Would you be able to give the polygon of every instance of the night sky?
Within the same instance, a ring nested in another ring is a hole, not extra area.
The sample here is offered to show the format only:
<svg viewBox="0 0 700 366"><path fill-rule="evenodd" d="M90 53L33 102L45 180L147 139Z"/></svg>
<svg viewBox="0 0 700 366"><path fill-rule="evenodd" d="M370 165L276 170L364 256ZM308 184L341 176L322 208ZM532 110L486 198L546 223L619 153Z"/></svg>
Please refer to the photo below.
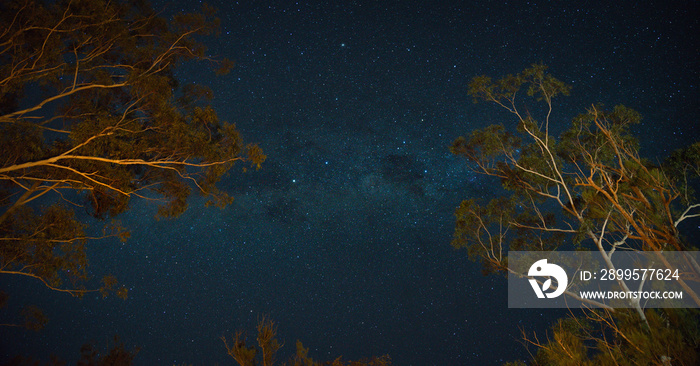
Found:
<svg viewBox="0 0 700 366"><path fill-rule="evenodd" d="M236 198L226 209L206 208L201 198L192 196L189 210L176 220L154 220L155 205L134 199L131 210L119 218L133 233L128 242L102 241L90 245L91 273L97 278L110 272L129 288L129 299L89 297L79 300L47 289L34 280L2 277L0 283L12 297L10 307L29 302L41 306L51 321L41 333L0 327L2 361L17 353L32 354L46 361L50 353L75 361L81 345L89 341L104 350L116 333L128 348L140 347L136 365L233 364L219 337L243 329L252 343L256 321L266 314L278 323L282 360L293 354L295 341L300 338L315 360L352 359L389 353L396 365L483 365L524 358L529 355L519 342L521 328L542 333L564 311L508 309L504 276L483 276L478 265L449 245L454 226L453 210L464 198L498 195L497 181L473 174L464 161L450 155L448 147L456 137L496 122L511 126L515 121L493 104L474 104L467 94L469 80L476 75L504 76L542 61L556 77L572 85L571 97L555 100L554 125L562 128L593 103L624 104L643 113L643 123L638 129L643 155L659 160L675 149L698 139L698 20L691 1L450 2L446 1L231 2L209 1L219 9L223 33L207 42L211 56L235 59L236 67L226 76L216 77L202 65L185 65L177 75L182 81L205 84L215 91L214 105L221 119L235 123L247 141L258 142L268 157L261 170L242 173L238 165L219 185ZM154 2L164 13L199 10L198 2Z"/></svg>

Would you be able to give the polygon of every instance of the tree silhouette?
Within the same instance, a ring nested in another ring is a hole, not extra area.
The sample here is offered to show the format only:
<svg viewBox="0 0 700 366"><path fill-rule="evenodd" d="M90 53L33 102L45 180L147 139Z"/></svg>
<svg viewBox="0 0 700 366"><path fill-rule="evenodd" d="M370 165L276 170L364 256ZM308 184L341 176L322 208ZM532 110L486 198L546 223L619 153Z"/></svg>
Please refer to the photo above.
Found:
<svg viewBox="0 0 700 366"><path fill-rule="evenodd" d="M84 344L80 349L80 358L75 365L82 366L127 366L132 364L133 360L137 355L139 351L138 347L128 351L116 335L113 340L113 345L105 352L97 348L94 344L88 343ZM33 365L35 366L43 363L30 356L28 357L17 355L7 361L4 365L28 366ZM45 365L67 365L68 363L57 356L51 354L50 361Z"/></svg>
<svg viewBox="0 0 700 366"><path fill-rule="evenodd" d="M77 364L79 366L128 366L132 364L133 360L139 352L139 348L135 348L130 351L126 349L123 343L119 339L116 335L113 340L114 344L106 354L100 354L99 350L92 344L84 344L80 350L81 357Z"/></svg>
<svg viewBox="0 0 700 366"><path fill-rule="evenodd" d="M616 250L663 251L679 251L694 250L683 239L678 227L684 221L700 216L700 205L693 195L692 182L697 181L700 163L700 142L673 153L663 164L656 164L640 157L638 143L631 130L641 119L639 113L623 106L617 106L608 112L595 105L578 117L557 138L551 134L553 99L561 95L568 95L570 87L547 73L545 66L536 64L517 75L509 75L498 80L485 76L475 77L470 84L469 94L477 101L493 102L514 116L513 129L497 124L473 131L469 137L459 137L452 143L451 152L467 159L476 172L499 179L504 190L502 195L484 203L476 199L465 199L456 210L456 227L452 244L456 248L467 248L471 258L481 262L485 273L495 272L508 273L507 250L554 251L562 248L592 250L598 252L610 270L615 269L611 259ZM604 309L606 315L593 317L600 324L608 324L607 330L620 337L616 322L627 316L603 304L579 298L573 291L565 291L567 295ZM652 326L638 299L632 304L643 329L649 336ZM700 306L700 298L682 278L679 283L696 304ZM700 266L693 261L694 278L699 278ZM535 119L528 108L542 113L541 120ZM628 290L628 284L622 278L617 284L624 290ZM520 97L539 103L526 106ZM565 335L581 340L573 331Z"/></svg>
<svg viewBox="0 0 700 366"><path fill-rule="evenodd" d="M197 60L217 67L217 72L224 73L233 65L228 60L217 61L207 57L206 48L195 37L215 34L218 24L211 8L204 7L201 13L176 15L170 22L160 18L145 2L87 0L59 1L44 5L30 0L18 0L0 4L0 212L0 273L28 276L38 279L51 289L80 295L88 291L83 284L87 281L85 246L91 240L117 236L125 241L129 234L112 218L129 209L130 199L136 197L160 203L158 216L173 217L182 213L193 190L207 197L209 204L223 206L232 199L215 185L236 162L247 161L258 168L266 157L257 146L244 144L235 126L220 120L207 102L213 96L211 91L197 84L181 85L174 76L174 69L186 61ZM86 235L86 226L76 218L76 212L86 212L106 223L101 234L94 236ZM116 279L107 276L100 291L104 294L115 289ZM126 288L117 293L126 297ZM66 279L70 281L70 287L63 287Z"/></svg>
<svg viewBox="0 0 700 366"><path fill-rule="evenodd" d="M264 366L271 366L275 365L277 353L282 346L276 338L277 332L277 327L275 323L267 317L263 317L258 323L257 328L257 338L258 348L246 345L244 333L239 331L232 337L230 346L226 337L222 335L221 339L224 343L228 354L241 366L252 366L260 364ZM343 361L341 356L330 362L317 362L308 356L308 348L304 348L303 344L297 339L296 346L296 352L285 365L296 366L320 366L324 365L337 366L387 366L391 364L389 356L373 357L369 359L356 361ZM261 351L260 355L257 351Z"/></svg>

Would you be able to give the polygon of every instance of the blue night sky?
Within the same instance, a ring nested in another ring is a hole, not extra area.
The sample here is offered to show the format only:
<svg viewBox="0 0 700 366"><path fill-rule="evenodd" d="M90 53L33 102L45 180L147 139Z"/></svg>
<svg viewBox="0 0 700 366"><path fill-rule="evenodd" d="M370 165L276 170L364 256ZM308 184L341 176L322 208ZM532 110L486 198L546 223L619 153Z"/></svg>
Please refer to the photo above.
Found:
<svg viewBox="0 0 700 366"><path fill-rule="evenodd" d="M81 344L92 342L104 350L116 333L128 348L139 346L136 365L234 364L219 337L245 329L251 342L258 318L267 314L278 323L282 360L293 353L295 340L302 340L312 358L326 362L342 355L345 360L389 353L395 365L486 365L528 357L527 350L519 343L521 328L541 335L564 311L508 309L504 276L482 276L480 266L449 246L454 226L453 211L462 199L498 195L497 181L473 174L464 161L449 154L448 147L456 137L494 123L515 123L495 105L473 103L467 93L469 79L482 73L495 77L519 72L537 61L549 65L551 74L573 86L571 97L555 100L554 123L564 128L574 116L594 103L622 104L640 111L645 118L638 130L644 156L658 159L698 138L698 21L690 1L515 1L511 2L407 1L209 1L218 9L223 33L207 42L211 56L235 59L236 66L229 75L217 77L203 65L185 65L177 75L182 81L206 84L216 93L213 103L221 119L235 123L247 141L258 142L268 157L261 170L242 173L239 165L219 185L236 199L224 210L204 207L203 199L192 196L189 210L178 219L156 221L154 204L134 199L131 210L118 218L133 234L124 245L116 240L90 244L91 273L97 278L110 272L129 288L128 300L90 296L81 300L49 290L32 280L2 277L0 283L15 299L40 305L51 320L42 332L0 328L0 362L17 353L32 354L45 361L52 352L67 360L77 360ZM155 2L154 7L168 13L199 10L199 2Z"/></svg>

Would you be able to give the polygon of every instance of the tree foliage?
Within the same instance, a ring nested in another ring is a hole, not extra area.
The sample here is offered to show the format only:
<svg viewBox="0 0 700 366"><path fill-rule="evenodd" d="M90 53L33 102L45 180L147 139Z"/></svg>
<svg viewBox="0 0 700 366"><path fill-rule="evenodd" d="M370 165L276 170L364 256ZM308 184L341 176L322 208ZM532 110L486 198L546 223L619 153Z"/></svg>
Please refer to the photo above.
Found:
<svg viewBox="0 0 700 366"><path fill-rule="evenodd" d="M115 336L112 344L106 352L99 349L94 344L88 343L84 344L80 349L80 357L75 365L82 366L130 366L140 350L137 347L131 350L126 349L124 343L120 341L119 337ZM45 364L31 356L25 357L18 354L3 365L30 366L35 366ZM50 362L44 363L47 365L66 365L69 363L54 355L50 355Z"/></svg>
<svg viewBox="0 0 700 366"><path fill-rule="evenodd" d="M569 94L570 87L548 74L545 66L536 64L517 75L509 75L498 80L485 76L475 77L470 84L469 94L477 101L493 102L514 116L513 126L494 125L471 132L470 136L456 138L451 147L451 152L468 160L475 171L499 179L505 193L486 202L475 199L464 200L456 210L456 227L452 244L456 248L467 248L471 258L482 263L485 272L508 273L507 250L539 251L570 250L593 250L600 253L609 267L613 265L610 259L616 250L665 251L698 250L683 239L678 227L682 222L700 216L700 205L693 194L692 186L699 176L700 156L700 142L676 151L664 163L655 163L640 156L640 146L634 135L634 128L641 120L640 113L620 105L610 110L594 105L584 113L574 118L568 128L559 123L556 129L564 131L556 137L551 133L553 104L555 97ZM648 331L652 325L638 301L633 304L640 321ZM699 306L700 297L681 279L680 284ZM529 113L529 109L542 112L539 120ZM700 267L694 262L695 278L700 274ZM625 281L619 281L620 288L628 290ZM593 306L602 306L598 302L585 300ZM580 299L574 293L567 291L567 295Z"/></svg>
<svg viewBox="0 0 700 366"><path fill-rule="evenodd" d="M80 350L81 357L77 364L79 366L127 366L131 365L134 359L139 352L139 348L135 348L131 351L126 349L124 344L119 339L116 335L113 340L114 344L106 354L101 354L97 348L92 344L84 344Z"/></svg>
<svg viewBox="0 0 700 366"><path fill-rule="evenodd" d="M252 366L256 365L271 366L275 365L276 361L276 354L282 346L276 338L277 332L277 327L275 323L267 317L263 317L259 322L257 326L257 341L258 347L246 345L244 332L238 331L232 339L230 345L226 337L222 335L221 339L224 343L228 354L241 366ZM324 365L335 366L387 366L391 364L389 356L373 357L369 359L356 361L343 361L341 356L330 362L317 362L308 356L308 348L305 349L301 341L297 340L296 345L296 352L285 365L296 366L320 366Z"/></svg>
<svg viewBox="0 0 700 366"><path fill-rule="evenodd" d="M159 217L179 216L187 207L187 198L194 191L208 197L208 204L223 206L232 199L215 185L235 163L245 161L258 168L266 157L256 145L244 144L235 126L220 120L208 102L212 95L211 91L197 84L180 85L173 71L185 62L195 60L219 68L216 72L223 73L233 64L211 59L198 37L216 33L218 24L211 8L205 7L201 13L176 15L171 21L164 20L142 1L73 0L42 3L30 0L17 0L0 3L0 145L3 151L0 157L0 273L26 275L40 280L52 289L78 295L85 292L87 260L84 247L88 240L116 236L125 241L129 233L111 218L129 209L130 200L136 197L159 202ZM102 235L89 236L76 214L85 212L106 222ZM107 277L101 290L104 295L116 286L114 278ZM64 288L66 279L70 281L70 288ZM123 287L118 294L126 296Z"/></svg>
<svg viewBox="0 0 700 366"><path fill-rule="evenodd" d="M668 309L647 311L648 327L641 324L638 315L625 309L611 313L605 310L593 310L585 312L582 316L559 319L553 326L545 339L539 339L536 334L528 334L523 330L523 342L533 354L530 364L538 366L553 365L572 366L625 365L681 365L686 366L697 365L700 361L700 355L697 350L697 345L700 340L700 315L696 309ZM505 364L511 366L526 365L522 362L513 362Z"/></svg>

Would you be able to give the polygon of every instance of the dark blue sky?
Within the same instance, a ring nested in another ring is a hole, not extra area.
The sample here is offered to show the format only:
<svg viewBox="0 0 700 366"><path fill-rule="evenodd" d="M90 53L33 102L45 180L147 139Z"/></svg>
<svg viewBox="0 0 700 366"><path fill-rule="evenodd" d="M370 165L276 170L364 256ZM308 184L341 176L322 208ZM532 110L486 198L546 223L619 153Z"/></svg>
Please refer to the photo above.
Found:
<svg viewBox="0 0 700 366"><path fill-rule="evenodd" d="M266 313L278 322L283 358L293 352L295 339L301 339L315 359L330 360L342 354L347 360L388 353L397 365L483 365L527 357L527 351L519 344L520 328L542 332L562 311L507 309L506 278L482 276L478 265L468 261L466 252L452 250L453 210L463 198L493 196L495 181L471 173L464 162L450 155L447 148L454 138L493 123L513 123L495 105L473 104L467 93L469 79L484 73L495 77L518 72L536 61L548 64L554 76L574 86L570 97L556 101L554 119L563 129L571 119L593 103L624 104L641 112L645 120L638 130L645 157L659 157L698 138L698 19L686 1L466 2L433 1L241 2L212 1L222 21L222 36L209 42L211 56L233 58L237 64L229 76L215 77L201 65L189 65L178 72L182 81L204 83L215 91L214 105L222 119L236 123L246 140L258 142L268 156L262 170L243 174L236 168L219 186L235 196L235 202L225 209L207 208L194 196L188 211L175 221L154 221L154 206L137 200L121 220L133 230L128 243L102 242L91 245L92 274L114 273L130 290L128 300L87 298L80 300L46 290L33 281L1 278L11 295L29 289L33 294L21 298L41 304L51 321L41 334L0 328L2 358L30 349L44 359L53 352L67 359L77 357L80 346L89 340L104 348L115 333L129 346L141 346L135 364L233 364L218 337L246 328L252 336L257 319ZM155 2L156 9L197 11L197 2Z"/></svg>

